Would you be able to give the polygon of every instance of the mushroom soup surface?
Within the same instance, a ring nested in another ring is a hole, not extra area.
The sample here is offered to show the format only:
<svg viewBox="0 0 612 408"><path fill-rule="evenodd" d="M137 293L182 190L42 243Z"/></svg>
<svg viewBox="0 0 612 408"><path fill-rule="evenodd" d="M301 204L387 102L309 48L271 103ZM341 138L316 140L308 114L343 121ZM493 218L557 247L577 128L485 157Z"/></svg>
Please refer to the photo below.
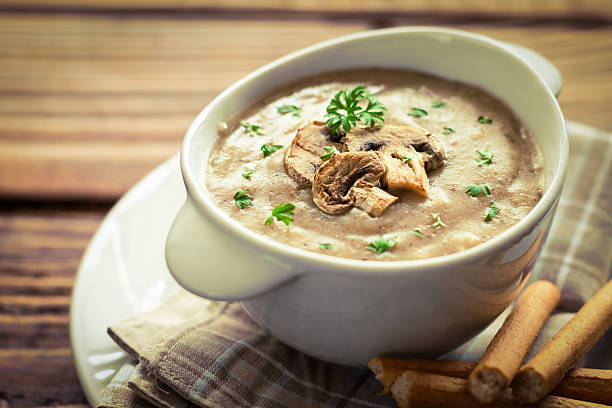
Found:
<svg viewBox="0 0 612 408"><path fill-rule="evenodd" d="M524 218L541 197L544 183L542 155L531 133L502 101L480 88L412 71L367 69L344 71L312 77L282 88L250 105L248 109L221 126L204 172L207 190L219 207L249 229L288 245L330 255L354 259L392 261L428 258L455 253L487 241Z"/></svg>

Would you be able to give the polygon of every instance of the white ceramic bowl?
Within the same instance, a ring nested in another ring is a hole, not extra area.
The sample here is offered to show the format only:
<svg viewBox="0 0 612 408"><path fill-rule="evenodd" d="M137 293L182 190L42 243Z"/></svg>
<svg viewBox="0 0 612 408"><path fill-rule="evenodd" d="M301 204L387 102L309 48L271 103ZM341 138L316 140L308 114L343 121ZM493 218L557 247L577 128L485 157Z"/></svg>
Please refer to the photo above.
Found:
<svg viewBox="0 0 612 408"><path fill-rule="evenodd" d="M351 365L364 365L371 356L391 353L400 355L431 356L446 352L474 336L511 303L529 274L550 226L566 173L568 144L564 120L554 95L561 88L558 72L537 54L464 31L430 27L409 27L364 32L321 43L291 54L259 69L224 91L201 112L187 131L181 153L181 169L189 196L176 217L167 239L166 256L169 268L179 283L190 291L209 298L240 300L249 314L280 340L307 354L332 362ZM424 260L393 262L360 261L317 254L274 241L248 230L217 207L206 190L204 171L209 153L217 134L217 123L226 121L255 100L279 86L318 73L358 67L404 68L418 70L483 87L504 100L534 133L542 149L545 161L546 189L540 202L523 220L490 241L456 254Z"/></svg>

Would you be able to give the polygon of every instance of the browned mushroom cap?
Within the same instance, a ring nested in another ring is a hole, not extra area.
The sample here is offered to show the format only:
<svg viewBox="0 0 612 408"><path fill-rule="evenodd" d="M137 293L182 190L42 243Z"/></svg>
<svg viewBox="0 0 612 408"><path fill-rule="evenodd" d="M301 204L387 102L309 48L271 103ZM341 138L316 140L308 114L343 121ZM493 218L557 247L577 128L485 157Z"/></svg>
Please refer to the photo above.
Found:
<svg viewBox="0 0 612 408"><path fill-rule="evenodd" d="M348 152L337 154L324 163L315 173L313 180L312 192L313 200L320 209L329 214L338 214L347 210L358 202L362 208L374 215L380 215L396 198L390 199L384 195L389 195L376 187L385 171L385 167L376 152ZM360 189L355 191L355 187Z"/></svg>
<svg viewBox="0 0 612 408"><path fill-rule="evenodd" d="M300 187L305 188L311 186L313 177L316 170L323 162L320 156L326 153L324 148L330 146L334 146L339 152L342 148L342 144L338 138L331 136L329 128L320 122L316 122L299 129L291 145L286 151L284 158L284 164L287 172L290 177L297 182Z"/></svg>
<svg viewBox="0 0 612 408"><path fill-rule="evenodd" d="M442 167L444 164L445 154L443 145L439 140L424 129L405 125L403 126L386 125L382 128L355 128L345 137L343 151L367 151L372 150L379 151L392 145L406 147L412 146L417 153L421 156L425 169L428 171Z"/></svg>

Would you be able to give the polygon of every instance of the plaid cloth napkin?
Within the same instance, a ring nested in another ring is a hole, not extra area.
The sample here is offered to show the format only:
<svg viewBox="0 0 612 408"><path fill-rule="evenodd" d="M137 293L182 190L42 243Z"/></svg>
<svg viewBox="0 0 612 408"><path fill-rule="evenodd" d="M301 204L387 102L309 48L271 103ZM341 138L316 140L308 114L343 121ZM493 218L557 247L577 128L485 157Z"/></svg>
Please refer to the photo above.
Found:
<svg viewBox="0 0 612 408"><path fill-rule="evenodd" d="M109 327L109 335L134 359L134 363L123 366L104 391L97 407L142 407L154 405L160 407L383 407L396 406L391 397L376 395L382 388L368 371L326 363L302 354L276 340L253 322L237 303L215 302L200 298L181 290L156 310L126 319ZM531 278L554 281L562 289L561 312L550 318L533 348L532 354L572 317L574 312L607 281L612 263L612 190L607 187L612 185L612 135L576 124L570 124L571 153L568 179L551 233ZM505 317L505 313L476 338L442 358L477 362Z"/></svg>

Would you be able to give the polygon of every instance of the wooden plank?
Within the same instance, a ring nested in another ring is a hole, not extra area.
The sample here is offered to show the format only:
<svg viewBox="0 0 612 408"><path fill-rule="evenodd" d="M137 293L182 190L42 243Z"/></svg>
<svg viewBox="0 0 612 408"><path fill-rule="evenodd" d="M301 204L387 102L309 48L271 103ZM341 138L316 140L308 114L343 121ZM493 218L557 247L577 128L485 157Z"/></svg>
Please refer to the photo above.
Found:
<svg viewBox="0 0 612 408"><path fill-rule="evenodd" d="M146 2L135 0L27 0L17 3L13 0L1 0L0 5L20 9L38 9L46 7L54 9L70 7L81 9L191 9L208 9L257 10L264 11L275 10L305 12L338 13L361 13L386 12L403 13L426 12L464 12L468 11L488 13L581 13L610 12L610 3L605 0L542 0L538 1L526 0L515 0L510 2L502 0L438 0L434 2L422 0L406 2L394 0L379 0L375 2L357 2L349 0L336 0L331 2L323 0L259 0L255 2L247 0L184 0L179 2L171 0L150 0Z"/></svg>

